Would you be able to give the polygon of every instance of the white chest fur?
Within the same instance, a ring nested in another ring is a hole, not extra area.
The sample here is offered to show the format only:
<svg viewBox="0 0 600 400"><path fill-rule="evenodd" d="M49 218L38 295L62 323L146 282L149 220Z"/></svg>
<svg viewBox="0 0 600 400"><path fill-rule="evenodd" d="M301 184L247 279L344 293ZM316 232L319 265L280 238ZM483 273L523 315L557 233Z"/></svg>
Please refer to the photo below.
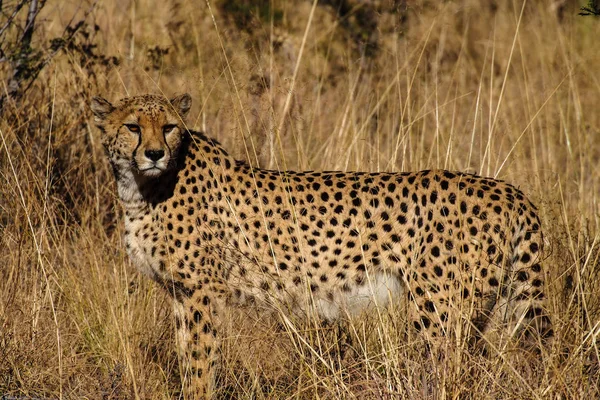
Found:
<svg viewBox="0 0 600 400"><path fill-rule="evenodd" d="M150 238L144 238L143 227L146 225L145 218L139 219L133 219L129 217L126 217L125 222L126 233L125 234L125 241L128 254L134 266L144 274L153 278L158 274L158 261L151 255L153 245L151 242Z"/></svg>

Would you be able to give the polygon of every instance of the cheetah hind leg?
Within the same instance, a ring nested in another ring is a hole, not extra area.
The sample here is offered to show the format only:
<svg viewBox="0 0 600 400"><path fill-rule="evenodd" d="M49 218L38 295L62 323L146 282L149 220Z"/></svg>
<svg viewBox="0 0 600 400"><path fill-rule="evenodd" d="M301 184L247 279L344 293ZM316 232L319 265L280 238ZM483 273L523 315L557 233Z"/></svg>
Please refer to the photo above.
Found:
<svg viewBox="0 0 600 400"><path fill-rule="evenodd" d="M553 335L552 324L547 311L544 287L545 277L540 262L540 257L537 253L535 257L521 249L517 249L514 253L512 270L505 278L500 292L484 331L485 348L488 353L494 354L505 349L512 341L516 341L519 345L539 351L543 347L548 345ZM541 242L541 234L537 234L540 240Z"/></svg>
<svg viewBox="0 0 600 400"><path fill-rule="evenodd" d="M538 353L549 344L553 336L550 319L543 306L537 299L531 298L513 303L504 299L499 299L483 331L483 335L477 339L477 346L484 355L493 356L515 348L515 346ZM516 297L514 293L518 291L518 287L513 289L512 297Z"/></svg>

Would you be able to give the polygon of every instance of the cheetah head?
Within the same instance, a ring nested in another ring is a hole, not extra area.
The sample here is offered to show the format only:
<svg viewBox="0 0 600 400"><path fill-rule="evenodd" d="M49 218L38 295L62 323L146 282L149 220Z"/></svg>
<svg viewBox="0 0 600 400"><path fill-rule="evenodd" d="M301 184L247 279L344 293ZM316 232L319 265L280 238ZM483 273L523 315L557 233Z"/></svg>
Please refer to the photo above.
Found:
<svg viewBox="0 0 600 400"><path fill-rule="evenodd" d="M129 169L135 173L147 178L158 177L174 163L183 135L186 130L183 121L191 106L191 98L189 94L184 94L170 100L156 95L148 95L129 97L122 99L114 105L100 97L93 97L91 107L95 117L95 123L102 132L102 142L113 166L118 170Z"/></svg>

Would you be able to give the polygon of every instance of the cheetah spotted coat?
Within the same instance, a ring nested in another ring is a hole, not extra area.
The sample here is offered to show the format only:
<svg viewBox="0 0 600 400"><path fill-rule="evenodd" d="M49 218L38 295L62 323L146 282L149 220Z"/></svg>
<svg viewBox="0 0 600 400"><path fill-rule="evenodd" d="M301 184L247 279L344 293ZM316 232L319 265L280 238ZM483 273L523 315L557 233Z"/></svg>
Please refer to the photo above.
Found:
<svg viewBox="0 0 600 400"><path fill-rule="evenodd" d="M189 95L168 101L158 96L147 95L124 99L115 106L97 97L91 104L112 164L125 212L125 241L133 263L173 295L180 346L190 374L191 397L211 396L212 370L218 356L219 321L223 308L236 304L282 305L294 313L314 309L328 320L404 297L412 326L430 338L438 337L466 314L472 322L474 336L505 325L509 332L544 314L544 272L541 265L542 234L536 209L520 190L499 180L443 170L395 173L339 172L301 172L262 170L232 158L214 139L187 129L179 118L189 110Z"/></svg>

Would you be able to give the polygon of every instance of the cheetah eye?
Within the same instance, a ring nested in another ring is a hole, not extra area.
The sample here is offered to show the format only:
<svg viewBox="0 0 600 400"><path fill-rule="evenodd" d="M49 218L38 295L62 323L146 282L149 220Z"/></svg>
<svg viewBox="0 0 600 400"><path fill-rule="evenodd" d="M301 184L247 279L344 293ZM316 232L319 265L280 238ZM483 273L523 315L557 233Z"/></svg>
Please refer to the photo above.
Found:
<svg viewBox="0 0 600 400"><path fill-rule="evenodd" d="M168 125L163 126L163 133L166 134L171 133L177 126L172 124L168 124Z"/></svg>
<svg viewBox="0 0 600 400"><path fill-rule="evenodd" d="M134 133L139 134L141 131L141 129L139 125L135 124L125 124L128 130Z"/></svg>

